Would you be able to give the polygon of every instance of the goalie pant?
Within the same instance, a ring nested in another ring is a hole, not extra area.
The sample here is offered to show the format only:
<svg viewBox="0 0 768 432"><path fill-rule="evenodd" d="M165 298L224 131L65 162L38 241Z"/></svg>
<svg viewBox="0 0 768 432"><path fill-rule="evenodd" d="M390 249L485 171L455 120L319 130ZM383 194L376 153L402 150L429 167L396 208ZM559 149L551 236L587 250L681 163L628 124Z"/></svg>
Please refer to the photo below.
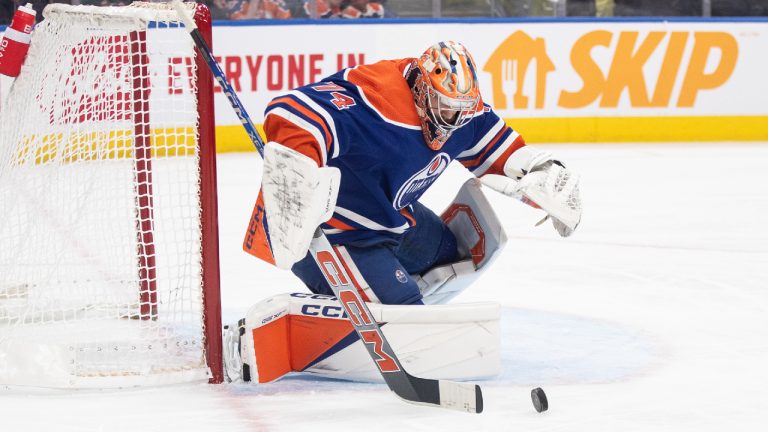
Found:
<svg viewBox="0 0 768 432"><path fill-rule="evenodd" d="M456 237L441 219L423 204L415 202L408 208L415 221L413 227L404 234L401 241L397 242L387 238L378 238L341 245L335 247L340 260L353 279L352 281L366 302L390 304L422 304L422 297L417 281L412 275L422 274L434 267L457 261L459 254ZM291 269L312 292L318 294L333 295L332 289L311 255L307 254L305 258L295 264Z"/></svg>
<svg viewBox="0 0 768 432"><path fill-rule="evenodd" d="M407 231L400 243L381 242L375 245L337 246L336 250L343 265L352 278L352 282L365 301L388 304L445 304L474 282L498 256L505 246L507 238L499 219L482 190L481 182L475 179L469 179L461 187L452 201L439 217L417 201L410 208L417 221L414 227ZM333 295L332 290L309 254L292 269L315 294Z"/></svg>

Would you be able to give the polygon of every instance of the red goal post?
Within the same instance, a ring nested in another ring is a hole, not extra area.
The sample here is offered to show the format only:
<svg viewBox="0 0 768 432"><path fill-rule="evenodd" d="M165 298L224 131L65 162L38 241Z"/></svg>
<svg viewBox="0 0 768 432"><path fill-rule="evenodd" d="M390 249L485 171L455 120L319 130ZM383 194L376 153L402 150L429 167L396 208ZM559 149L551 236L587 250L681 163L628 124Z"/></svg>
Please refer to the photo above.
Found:
<svg viewBox="0 0 768 432"><path fill-rule="evenodd" d="M207 379L214 384L223 381L219 276L213 79L171 6L159 3L136 2L126 7L49 5L43 13L45 20L35 28L28 57L0 111L0 317L0 384L48 387L119 387L162 384ZM189 2L188 7L207 42L211 43L211 15L205 6Z"/></svg>

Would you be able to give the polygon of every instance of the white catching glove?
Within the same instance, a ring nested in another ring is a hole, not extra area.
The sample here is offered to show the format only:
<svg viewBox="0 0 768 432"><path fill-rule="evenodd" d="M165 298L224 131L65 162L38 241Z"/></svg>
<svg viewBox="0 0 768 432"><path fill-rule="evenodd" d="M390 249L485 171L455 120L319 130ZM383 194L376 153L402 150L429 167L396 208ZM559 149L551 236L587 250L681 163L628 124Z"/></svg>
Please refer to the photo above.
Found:
<svg viewBox="0 0 768 432"><path fill-rule="evenodd" d="M500 192L518 199L534 207L543 209L548 215L539 224L551 217L555 228L561 236L566 237L572 234L580 222L582 209L579 193L579 176L565 168L563 164L558 161L554 160L551 153L537 150L528 145L515 151L505 163L504 170L506 177L495 175L487 175L482 178L483 183ZM518 180L513 182L508 179Z"/></svg>

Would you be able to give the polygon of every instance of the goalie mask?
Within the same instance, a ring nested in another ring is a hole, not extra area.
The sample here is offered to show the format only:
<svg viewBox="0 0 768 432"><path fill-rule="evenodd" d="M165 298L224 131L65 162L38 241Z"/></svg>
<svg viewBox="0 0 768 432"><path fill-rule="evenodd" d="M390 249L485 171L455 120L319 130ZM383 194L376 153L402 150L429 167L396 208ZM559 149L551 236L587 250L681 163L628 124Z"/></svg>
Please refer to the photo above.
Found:
<svg viewBox="0 0 768 432"><path fill-rule="evenodd" d="M471 56L464 46L459 43L449 41L438 43L428 48L422 56L414 60L407 71L405 77L413 94L416 109L420 119L425 141L432 150L439 150L445 143L453 131L461 127L471 120L477 109L480 99L475 64Z"/></svg>

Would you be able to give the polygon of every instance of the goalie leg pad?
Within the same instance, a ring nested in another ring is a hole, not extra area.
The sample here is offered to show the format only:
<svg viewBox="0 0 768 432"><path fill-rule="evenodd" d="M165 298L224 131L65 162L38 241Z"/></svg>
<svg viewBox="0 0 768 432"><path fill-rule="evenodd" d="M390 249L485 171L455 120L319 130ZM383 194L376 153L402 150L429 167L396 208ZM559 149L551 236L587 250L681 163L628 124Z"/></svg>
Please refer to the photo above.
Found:
<svg viewBox="0 0 768 432"><path fill-rule="evenodd" d="M240 359L253 383L264 383L273 381L291 372L306 372L346 380L374 382L382 381L381 376L335 297L304 293L276 295L253 306L243 320ZM500 372L500 352L499 305L490 303L433 306L368 304L369 308L408 371L421 376L445 379L475 379L492 377Z"/></svg>

